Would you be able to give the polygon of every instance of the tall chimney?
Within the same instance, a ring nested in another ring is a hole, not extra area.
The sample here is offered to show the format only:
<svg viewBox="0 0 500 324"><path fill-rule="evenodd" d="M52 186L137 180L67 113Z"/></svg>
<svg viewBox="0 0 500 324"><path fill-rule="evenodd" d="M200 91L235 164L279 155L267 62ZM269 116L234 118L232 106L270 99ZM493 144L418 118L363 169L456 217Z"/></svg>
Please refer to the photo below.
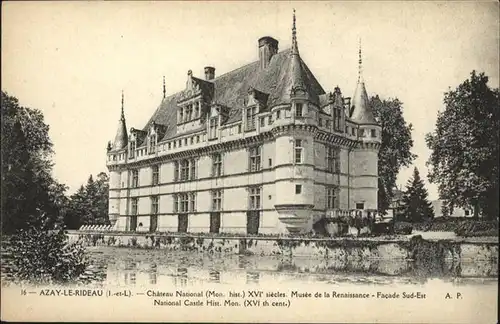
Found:
<svg viewBox="0 0 500 324"><path fill-rule="evenodd" d="M259 60L261 69L264 69L268 67L272 56L278 52L278 41L275 39L269 36L264 36L266 37L263 37L258 40L259 48Z"/></svg>
<svg viewBox="0 0 500 324"><path fill-rule="evenodd" d="M215 68L213 67L208 66L204 68L205 76L205 80L213 80L215 77Z"/></svg>

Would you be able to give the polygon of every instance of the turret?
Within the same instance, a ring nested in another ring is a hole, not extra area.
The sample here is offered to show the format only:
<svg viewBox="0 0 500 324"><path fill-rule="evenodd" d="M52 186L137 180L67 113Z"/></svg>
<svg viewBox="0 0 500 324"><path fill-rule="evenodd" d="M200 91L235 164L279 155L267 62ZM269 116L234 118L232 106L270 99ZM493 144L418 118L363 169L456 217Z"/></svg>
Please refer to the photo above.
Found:
<svg viewBox="0 0 500 324"><path fill-rule="evenodd" d="M351 208L370 210L376 210L378 207L377 197L378 187L378 154L381 143L381 137L382 129L374 117L372 109L370 105L363 77L362 66L361 43L359 49L359 66L357 87L351 102L350 121L352 122L351 127L356 130L351 134L358 142L356 147L352 150L350 160L349 173L355 184L350 190L348 205Z"/></svg>
<svg viewBox="0 0 500 324"><path fill-rule="evenodd" d="M118 126L117 132L112 146L112 150L116 151L127 147L128 141L127 129L126 124L124 113L124 97L123 92L122 90L121 111L121 115Z"/></svg>
<svg viewBox="0 0 500 324"><path fill-rule="evenodd" d="M299 96L303 96L307 98L307 89L305 84L304 75L305 73L302 67L301 61L298 48L297 36L296 27L296 22L295 9L293 15L292 38L292 42L290 66L290 78L291 76L290 84L291 82L290 95L292 97Z"/></svg>
<svg viewBox="0 0 500 324"><path fill-rule="evenodd" d="M353 97L351 101L351 105L350 118L353 122L360 124L378 124L374 117L372 109L369 104L369 100L366 89L363 77L362 70L362 62L361 45L360 43L359 52L359 60L358 79L356 89Z"/></svg>

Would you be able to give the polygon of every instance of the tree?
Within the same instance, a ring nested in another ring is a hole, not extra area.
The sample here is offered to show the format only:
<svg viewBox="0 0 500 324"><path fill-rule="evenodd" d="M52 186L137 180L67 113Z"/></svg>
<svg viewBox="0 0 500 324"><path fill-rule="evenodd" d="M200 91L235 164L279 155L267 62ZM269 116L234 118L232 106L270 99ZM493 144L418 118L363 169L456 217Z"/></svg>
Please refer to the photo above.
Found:
<svg viewBox="0 0 500 324"><path fill-rule="evenodd" d="M65 218L65 223L68 228L75 229L79 228L82 225L109 225L108 207L109 187L109 178L106 173L102 172L97 175L97 180L95 181L92 175L90 175L85 186L82 185L77 192L70 197L69 210Z"/></svg>
<svg viewBox="0 0 500 324"><path fill-rule="evenodd" d="M430 181L438 184L439 194L449 208L473 206L475 218L481 213L487 218L491 219L497 217L499 212L498 201L498 187L499 170L498 166L499 150L499 90L489 88L488 83L488 77L483 73L471 72L470 79L466 80L455 89L445 93L444 98L445 111L438 113L435 131L426 135L427 145L432 152L427 164L430 168L429 177Z"/></svg>
<svg viewBox="0 0 500 324"><path fill-rule="evenodd" d="M415 166L412 178L409 179L407 183L406 190L404 193L402 201L403 201L405 219L410 222L421 222L429 219L434 217L434 212L431 204L428 199L428 193L424 186L422 179L420 177L418 169Z"/></svg>
<svg viewBox="0 0 500 324"><path fill-rule="evenodd" d="M109 218L109 212L108 208L109 204L109 178L107 174L101 171L96 177L97 196L96 203L96 207L97 212L96 216L96 220L98 224L103 224L110 225Z"/></svg>
<svg viewBox="0 0 500 324"><path fill-rule="evenodd" d="M379 178L378 185L378 208L380 212L385 213L388 208L393 197L393 189L396 184L397 176L401 167L409 167L416 157L411 151L413 145L413 141L411 137L412 125L407 124L403 116L403 103L397 99L381 100L379 96L371 97L371 107L382 128L382 141L378 156L378 174Z"/></svg>
<svg viewBox="0 0 500 324"><path fill-rule="evenodd" d="M1 248L11 252L11 257L8 262L12 263L13 267L8 267L16 280L38 282L66 282L77 277L84 272L86 265L85 253L81 243L70 243L60 223L67 209L66 186L58 183L52 176L52 144L48 135L49 126L44 122L43 114L38 110L20 106L17 98L13 97L2 91L1 96L2 127L1 146L1 173L2 181L1 208L2 214L1 221L3 234L7 234Z"/></svg>
<svg viewBox="0 0 500 324"><path fill-rule="evenodd" d="M52 178L52 144L48 135L49 126L45 124L43 114L37 109L26 108L19 105L18 99L2 91L1 95L2 129L1 143L2 175L2 195L1 199L2 221L2 233L12 233L23 228L28 228L30 224L36 224L39 220L40 210L46 212L52 223L58 220L63 201L62 197L66 189Z"/></svg>

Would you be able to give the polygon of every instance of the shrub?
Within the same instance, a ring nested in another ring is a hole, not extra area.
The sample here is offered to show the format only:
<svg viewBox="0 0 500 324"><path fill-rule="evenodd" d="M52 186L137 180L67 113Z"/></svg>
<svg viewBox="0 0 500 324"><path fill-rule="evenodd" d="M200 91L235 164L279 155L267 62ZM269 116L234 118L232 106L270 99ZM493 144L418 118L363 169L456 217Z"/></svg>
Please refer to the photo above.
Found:
<svg viewBox="0 0 500 324"><path fill-rule="evenodd" d="M12 236L9 243L12 257L12 274L15 280L37 283L63 283L75 279L85 271L87 264L87 260L83 246L79 243L69 243L67 236L62 228L48 230L38 227L32 227L27 230L23 230L17 233Z"/></svg>
<svg viewBox="0 0 500 324"><path fill-rule="evenodd" d="M468 237L469 236L498 236L498 222L478 221L473 221L469 222L465 222L459 225L454 231L456 235Z"/></svg>
<svg viewBox="0 0 500 324"><path fill-rule="evenodd" d="M396 222L394 225L394 233L396 234L407 235L412 233L413 227L411 223L407 222Z"/></svg>

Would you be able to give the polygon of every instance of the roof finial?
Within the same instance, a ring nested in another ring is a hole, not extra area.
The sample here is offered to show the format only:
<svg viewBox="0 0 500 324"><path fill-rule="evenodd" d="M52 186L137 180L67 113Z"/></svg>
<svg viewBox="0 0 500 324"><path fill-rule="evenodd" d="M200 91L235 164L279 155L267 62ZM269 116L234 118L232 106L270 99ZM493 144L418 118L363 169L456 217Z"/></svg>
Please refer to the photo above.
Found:
<svg viewBox="0 0 500 324"><path fill-rule="evenodd" d="M359 39L359 50L358 55L359 53L358 66L358 82L363 82L362 69L362 53L361 36Z"/></svg>
<svg viewBox="0 0 500 324"><path fill-rule="evenodd" d="M295 35L297 34L296 29L296 20L295 9L293 9L293 16L292 35L292 54L298 54L297 36Z"/></svg>
<svg viewBox="0 0 500 324"><path fill-rule="evenodd" d="M125 119L124 114L124 92L122 89L121 100L121 119Z"/></svg>
<svg viewBox="0 0 500 324"><path fill-rule="evenodd" d="M166 89L165 80L165 76L163 76L163 99L167 98L166 97Z"/></svg>

